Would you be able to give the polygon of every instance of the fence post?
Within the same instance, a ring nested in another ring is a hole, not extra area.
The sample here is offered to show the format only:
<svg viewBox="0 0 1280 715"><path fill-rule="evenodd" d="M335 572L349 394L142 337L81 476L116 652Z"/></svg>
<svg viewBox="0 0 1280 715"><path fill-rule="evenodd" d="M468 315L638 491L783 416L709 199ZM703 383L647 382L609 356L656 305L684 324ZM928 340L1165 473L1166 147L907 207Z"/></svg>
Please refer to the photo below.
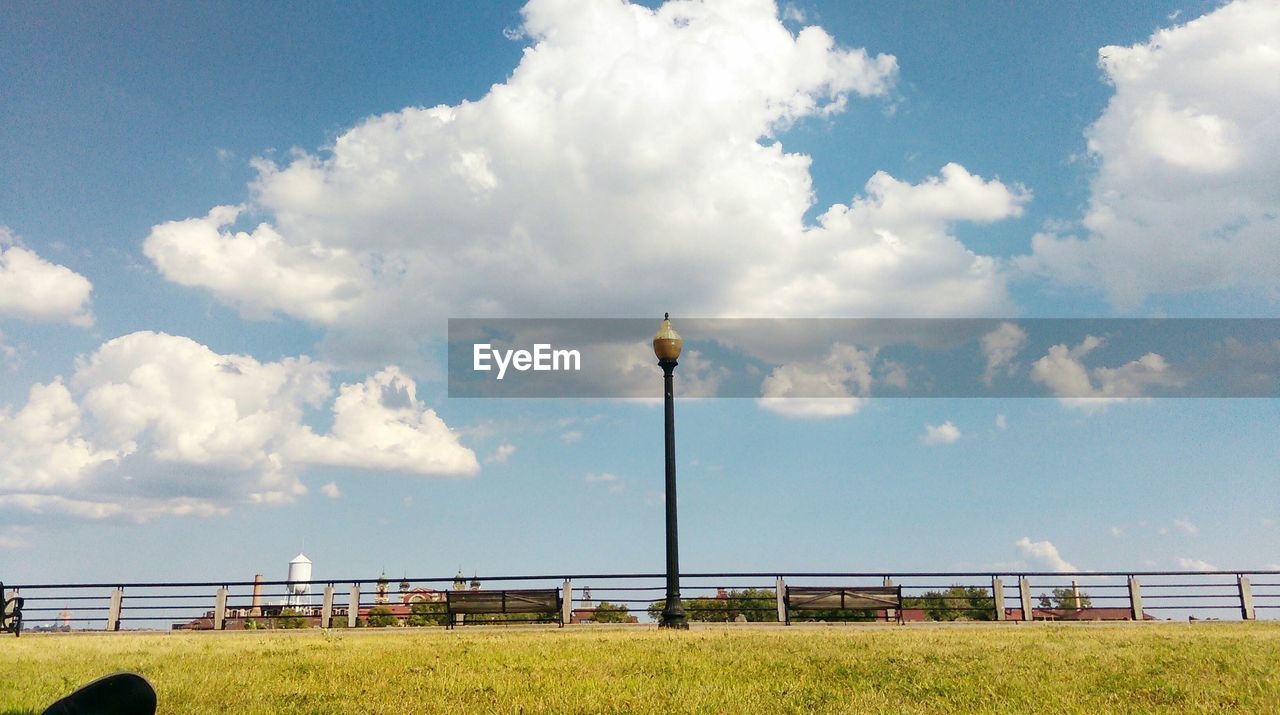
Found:
<svg viewBox="0 0 1280 715"><path fill-rule="evenodd" d="M213 630L223 630L225 625L227 596L227 588L223 586L216 591L213 625Z"/></svg>
<svg viewBox="0 0 1280 715"><path fill-rule="evenodd" d="M358 619L360 595L360 587L358 583L354 583L351 589L348 610L348 628L353 628L357 627Z"/></svg>
<svg viewBox="0 0 1280 715"><path fill-rule="evenodd" d="M789 624L786 609L785 597L786 585L782 576L777 576L775 584L775 592L778 622Z"/></svg>
<svg viewBox="0 0 1280 715"><path fill-rule="evenodd" d="M1006 620L1004 604L1004 598L1003 585L1001 579L997 576L992 576L992 590L994 606L994 617L996 621L1002 621Z"/></svg>
<svg viewBox="0 0 1280 715"><path fill-rule="evenodd" d="M110 603L107 618L106 630L111 631L118 631L120 627L120 620L122 608L123 588L118 586L112 592L110 598Z"/></svg>
<svg viewBox="0 0 1280 715"><path fill-rule="evenodd" d="M1255 620L1256 616L1250 582L1247 576L1242 574L1238 576L1238 586L1241 605L1241 612L1243 620Z"/></svg>
<svg viewBox="0 0 1280 715"><path fill-rule="evenodd" d="M333 606L334 588L332 584L326 584L323 594L321 621L321 627L327 629L332 627L332 616Z"/></svg>
<svg viewBox="0 0 1280 715"><path fill-rule="evenodd" d="M562 601L561 616L562 625L570 623L572 616L572 597L573 592L571 579L565 579L562 585L561 592Z"/></svg>
<svg viewBox="0 0 1280 715"><path fill-rule="evenodd" d="M1131 604L1131 610L1132 620L1140 621L1144 620L1144 616L1141 589L1139 581L1136 576L1128 576L1128 587Z"/></svg>
<svg viewBox="0 0 1280 715"><path fill-rule="evenodd" d="M1026 576L1019 576L1019 590L1023 621L1034 621L1034 616L1029 581Z"/></svg>
<svg viewBox="0 0 1280 715"><path fill-rule="evenodd" d="M898 609L888 608L886 610L886 621L894 621L899 619L899 615L896 610ZM882 585L886 587L890 587L894 586L892 578L888 576L883 577Z"/></svg>

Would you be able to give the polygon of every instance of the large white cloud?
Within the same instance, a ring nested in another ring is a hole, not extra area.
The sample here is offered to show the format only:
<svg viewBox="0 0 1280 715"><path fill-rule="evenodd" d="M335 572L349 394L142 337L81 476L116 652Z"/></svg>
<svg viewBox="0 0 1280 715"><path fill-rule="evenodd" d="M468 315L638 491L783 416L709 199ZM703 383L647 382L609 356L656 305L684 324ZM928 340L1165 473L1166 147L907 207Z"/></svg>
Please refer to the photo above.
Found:
<svg viewBox="0 0 1280 715"><path fill-rule="evenodd" d="M1231 288L1280 299L1280 128L1280 5L1272 0L1237 0L1186 24L1155 33L1146 44L1100 49L1100 65L1116 91L1102 115L1087 131L1088 151L1098 164L1090 201L1082 221L1085 237L1041 233L1033 239L1033 255L1022 260L1023 267L1065 284L1099 288L1120 306L1133 306L1150 294Z"/></svg>
<svg viewBox="0 0 1280 715"><path fill-rule="evenodd" d="M1047 540L1034 542L1024 535L1014 543L1022 555L1033 560L1038 564L1056 572L1071 572L1080 571L1077 567L1063 558L1054 544Z"/></svg>
<svg viewBox="0 0 1280 715"><path fill-rule="evenodd" d="M34 490L77 487L92 468L119 458L121 452L97 448L82 436L82 412L65 385L58 380L48 384L35 385L30 389L27 403L15 413L0 412L0 448L4 449L0 461L0 490Z"/></svg>
<svg viewBox="0 0 1280 715"><path fill-rule="evenodd" d="M169 279L185 285L206 287L251 317L264 317L274 310L319 322L335 321L355 304L367 277L357 260L347 250L327 249L316 244L294 245L287 242L270 224L264 223L249 231L226 230L242 213L244 207L218 206L203 217L165 223L154 227L144 247L147 254Z"/></svg>
<svg viewBox="0 0 1280 715"><path fill-rule="evenodd" d="M1084 358L1105 344L1105 339L1090 334L1077 346L1072 347L1062 344L1052 346L1047 354L1033 363L1030 372L1031 379L1047 386L1065 405L1092 411L1115 402L1141 397L1152 387L1175 387L1184 384L1184 380L1160 354L1149 352L1116 368L1102 367L1088 368L1084 363Z"/></svg>
<svg viewBox="0 0 1280 715"><path fill-rule="evenodd" d="M461 476L473 473L479 468L474 453L460 445L457 436L434 411L428 408L416 397L416 383L394 367L388 367L360 383L342 385L333 406L334 420L330 434L317 436L305 429L304 436L290 444L287 451L292 460L302 463L337 465L425 474Z"/></svg>
<svg viewBox="0 0 1280 715"><path fill-rule="evenodd" d="M762 408L792 418L820 418L839 417L855 414L863 405L872 387L875 351L837 343L823 359L812 361L794 361L776 367L761 382L761 396L756 403Z"/></svg>
<svg viewBox="0 0 1280 715"><path fill-rule="evenodd" d="M10 229L0 224L0 318L10 317L39 322L64 322L87 327L93 323L90 301L92 286L88 279L64 266L49 262L21 244Z"/></svg>
<svg viewBox="0 0 1280 715"><path fill-rule="evenodd" d="M819 217L819 226L789 236L780 253L752 267L744 279L733 285L721 309L745 315L874 316L898 317L991 315L1010 309L1005 294L1005 280L994 258L976 255L948 232L952 224L962 221L988 222L1018 215L1031 194L1023 188L973 175L956 163L944 165L938 175L913 185L878 171L865 185L865 194L854 198L848 206L836 204Z"/></svg>
<svg viewBox="0 0 1280 715"><path fill-rule="evenodd" d="M284 502L307 492L299 477L308 465L332 465L446 476L472 475L479 467L475 456L437 414L417 400L414 382L390 366L361 383L341 385L332 406L332 429L319 435L306 423L307 411L322 409L331 398L330 368L303 357L264 363L245 355L222 355L187 338L142 331L111 340L80 362L71 380L33 386L24 407L0 411L0 507L84 517L217 514L240 502Z"/></svg>
<svg viewBox="0 0 1280 715"><path fill-rule="evenodd" d="M808 157L785 152L775 137L796 121L840 112L849 96L887 95L898 71L893 57L840 47L819 27L789 32L768 0L671 1L654 10L615 0L532 0L524 10L524 34L532 41L512 75L477 101L430 108L413 107L367 119L320 152L295 154L286 165L259 160L248 213L267 219L255 226L235 224L240 208L216 207L208 216L159 225L147 239L144 251L168 280L204 288L250 315L282 313L331 327L332 335L437 335L446 316L651 315L667 308L688 315L971 315L1000 313L1009 307L1004 280L994 261L970 251L948 231L955 221L992 221L1017 214L1028 193L948 164L939 175L912 185L878 172L849 204L830 207L813 227L803 220L813 201Z"/></svg>

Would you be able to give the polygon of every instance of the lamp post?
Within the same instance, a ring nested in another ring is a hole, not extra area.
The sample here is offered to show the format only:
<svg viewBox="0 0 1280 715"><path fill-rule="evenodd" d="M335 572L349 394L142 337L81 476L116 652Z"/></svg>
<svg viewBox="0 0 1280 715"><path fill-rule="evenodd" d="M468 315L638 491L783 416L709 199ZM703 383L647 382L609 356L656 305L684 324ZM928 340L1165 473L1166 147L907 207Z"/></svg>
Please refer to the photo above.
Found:
<svg viewBox="0 0 1280 715"><path fill-rule="evenodd" d="M675 450L674 431L673 373L682 347L682 340L670 323L669 314L664 314L664 320L653 340L654 351L664 375L665 445L666 577L667 581L666 596L660 624L661 628L688 629L688 624L685 612L681 603L679 583Z"/></svg>

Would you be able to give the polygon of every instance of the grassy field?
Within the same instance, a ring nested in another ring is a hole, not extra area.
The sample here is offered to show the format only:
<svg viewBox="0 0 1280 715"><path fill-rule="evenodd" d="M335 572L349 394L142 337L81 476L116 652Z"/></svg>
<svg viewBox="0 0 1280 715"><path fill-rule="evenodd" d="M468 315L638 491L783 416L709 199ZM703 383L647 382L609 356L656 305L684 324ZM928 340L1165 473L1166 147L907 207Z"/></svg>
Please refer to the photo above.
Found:
<svg viewBox="0 0 1280 715"><path fill-rule="evenodd" d="M777 712L1251 712L1280 712L1280 623L1168 623L1135 625L871 626L769 628L709 628L674 634L646 628L496 629L394 629L390 631L28 635L0 639L0 714L35 713L76 686L108 672L125 669L143 673L157 688L162 713L201 713L640 712L770 713Z"/></svg>

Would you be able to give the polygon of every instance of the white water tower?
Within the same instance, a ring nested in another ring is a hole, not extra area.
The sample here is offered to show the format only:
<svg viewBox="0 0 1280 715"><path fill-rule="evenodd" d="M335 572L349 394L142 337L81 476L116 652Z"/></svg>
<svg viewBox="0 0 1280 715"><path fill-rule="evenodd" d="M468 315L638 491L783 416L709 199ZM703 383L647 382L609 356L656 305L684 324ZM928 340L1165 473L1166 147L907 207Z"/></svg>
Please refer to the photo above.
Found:
<svg viewBox="0 0 1280 715"><path fill-rule="evenodd" d="M309 582L312 577L312 563L304 554L300 553L289 563L286 605L291 607L309 605L307 597L309 593Z"/></svg>

